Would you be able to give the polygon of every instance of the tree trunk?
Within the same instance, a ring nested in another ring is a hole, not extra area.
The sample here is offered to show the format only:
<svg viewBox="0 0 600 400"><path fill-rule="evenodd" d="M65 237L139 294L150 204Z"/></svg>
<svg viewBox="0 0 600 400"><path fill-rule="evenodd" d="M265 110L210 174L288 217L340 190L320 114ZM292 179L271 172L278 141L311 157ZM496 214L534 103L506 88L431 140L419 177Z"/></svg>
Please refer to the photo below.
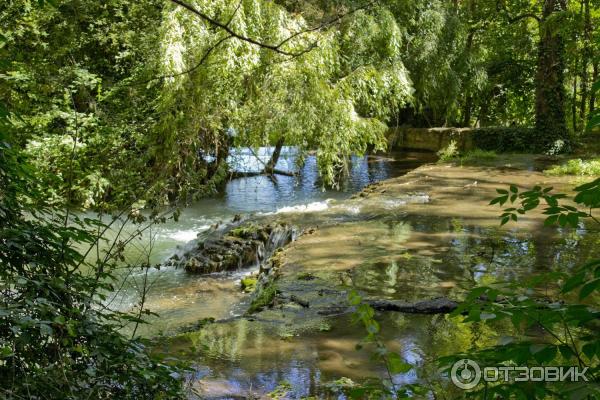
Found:
<svg viewBox="0 0 600 400"><path fill-rule="evenodd" d="M581 88L580 119L585 122L586 111L588 99L588 86L589 82L588 77L588 72L589 62L592 56L591 51L591 21L589 0L585 0L581 3L584 10L584 23L583 46L582 56L581 75Z"/></svg>
<svg viewBox="0 0 600 400"><path fill-rule="evenodd" d="M594 112L595 110L595 106L596 98L595 91L590 94L589 106L589 110L590 114ZM599 77L598 76L598 62L594 60L593 67L593 71L592 82L597 82Z"/></svg>
<svg viewBox="0 0 600 400"><path fill-rule="evenodd" d="M578 127L577 118L577 91L578 77L576 72L573 77L573 81L572 90L573 88L572 99L571 109L572 119L572 123L573 131L576 132ZM576 55L575 61L575 65L574 70L577 71L578 63L578 58Z"/></svg>
<svg viewBox="0 0 600 400"><path fill-rule="evenodd" d="M546 149L550 148L556 140L567 139L567 133L565 113L564 62L564 44L560 34L557 30L556 21L549 23L549 19L555 14L566 10L566 0L544 0L543 14L540 24L540 39L538 49L538 57L536 79L536 128L542 137L540 145Z"/></svg>
<svg viewBox="0 0 600 400"><path fill-rule="evenodd" d="M473 106L473 95L469 92L466 97L465 102L463 113L462 127L469 127L470 125L472 108ZM472 27L468 34L466 42L465 51L465 56L470 58L474 39L475 31ZM476 4L475 0L472 0L470 4L470 11L473 19L475 16L476 8Z"/></svg>
<svg viewBox="0 0 600 400"><path fill-rule="evenodd" d="M275 168L280 157L283 145L284 145L285 139L284 137L281 137L276 143L274 152L273 153L269 161L265 166L264 171L264 173L271 174L275 173Z"/></svg>

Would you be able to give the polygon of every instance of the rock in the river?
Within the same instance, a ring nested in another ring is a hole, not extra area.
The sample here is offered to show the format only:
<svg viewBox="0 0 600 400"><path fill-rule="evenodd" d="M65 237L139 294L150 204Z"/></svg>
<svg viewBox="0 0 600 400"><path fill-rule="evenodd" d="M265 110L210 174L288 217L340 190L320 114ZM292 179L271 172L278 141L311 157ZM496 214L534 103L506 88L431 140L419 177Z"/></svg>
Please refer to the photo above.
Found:
<svg viewBox="0 0 600 400"><path fill-rule="evenodd" d="M232 270L260 264L275 250L291 242L297 235L297 229L291 225L276 222L263 224L247 222L241 224L233 225L220 230L216 230L203 242L199 242L196 247L179 258L176 265L184 267L188 272L197 273L209 273Z"/></svg>

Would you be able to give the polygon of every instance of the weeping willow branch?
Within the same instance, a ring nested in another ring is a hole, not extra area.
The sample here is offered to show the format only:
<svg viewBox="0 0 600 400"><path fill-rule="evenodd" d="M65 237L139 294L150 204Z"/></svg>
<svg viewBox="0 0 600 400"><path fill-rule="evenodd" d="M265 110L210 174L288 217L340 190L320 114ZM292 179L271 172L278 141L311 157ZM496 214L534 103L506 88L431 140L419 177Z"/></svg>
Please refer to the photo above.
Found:
<svg viewBox="0 0 600 400"><path fill-rule="evenodd" d="M173 78L183 75L191 73L201 67L208 58L213 51L223 43L228 40L234 36L227 35L216 42L206 50L200 60L192 67L186 70L177 73L159 76L151 78L142 82L137 82L137 84L146 84L153 81L158 80Z"/></svg>
<svg viewBox="0 0 600 400"><path fill-rule="evenodd" d="M173 3L186 9L212 25L217 27L223 30L233 37L248 43L271 50L283 55L290 56L297 56L299 53L288 52L281 49L282 44L277 44L275 45L261 42L249 37L236 32L230 28L228 23L223 23L211 17L193 6L192 5L180 0L169 0Z"/></svg>
<svg viewBox="0 0 600 400"><path fill-rule="evenodd" d="M346 16L350 15L358 11L368 8L376 2L375 0L370 1L364 5L353 9L315 27L293 33L288 37L276 44L265 43L239 33L230 28L230 24L238 10L241 4L240 3L227 23L221 22L211 17L205 13L191 5L181 0L169 0L173 3L188 10L196 15L210 24L223 30L228 33L231 37L236 38L243 41L275 52L282 55L293 57L298 57L308 52L317 47L317 42L312 43L302 50L297 52L284 51L283 46L295 38L302 35L324 29L334 24L342 19Z"/></svg>
<svg viewBox="0 0 600 400"><path fill-rule="evenodd" d="M244 0L240 0L237 5L234 11L226 24L226 26L229 26L237 14L242 4L242 1Z"/></svg>

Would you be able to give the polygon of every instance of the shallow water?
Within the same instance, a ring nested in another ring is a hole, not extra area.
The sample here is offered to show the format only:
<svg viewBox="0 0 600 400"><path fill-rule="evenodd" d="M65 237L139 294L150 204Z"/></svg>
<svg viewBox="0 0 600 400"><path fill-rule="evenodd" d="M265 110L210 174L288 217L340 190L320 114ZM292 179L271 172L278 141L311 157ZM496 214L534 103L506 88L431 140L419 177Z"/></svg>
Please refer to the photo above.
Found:
<svg viewBox="0 0 600 400"><path fill-rule="evenodd" d="M430 153L417 153L399 152L383 156L353 157L349 176L342 184L340 190L324 189L319 178L314 155L307 157L297 177L280 176L273 178L264 175L237 179L227 182L221 193L213 197L200 200L183 210L178 222L170 220L154 227L133 243L127 253L127 261L134 265L142 263L149 255L151 264L161 263L190 241L200 236L214 224L231 220L236 214L247 215L252 214L259 218L288 217L296 215L305 215L333 210L344 218L352 217L353 212L336 204L371 183L388 178L401 175L424 163L433 161L436 156ZM172 267L163 267L159 270L139 271L127 271L121 290L109 297L108 305L121 310L132 310L139 301L144 287L149 287L145 302L145 307L161 315L150 319L150 323L137 331L144 335L171 332L181 327L209 317L219 319L240 315L246 309L248 297L239 290L239 279L255 269L208 276L192 276ZM257 171L269 158L269 149L260 149L258 162L251 150L240 150L233 152L230 161L239 171ZM297 154L294 148L284 148L277 169L294 170ZM127 226L124 235L135 230L134 226Z"/></svg>
<svg viewBox="0 0 600 400"><path fill-rule="evenodd" d="M477 284L488 285L501 281L521 279L537 272L574 267L593 256L600 256L597 232L589 232L583 227L564 236L552 228L535 233L467 225L455 218L401 216L396 224L380 219L329 226L319 231L320 237L294 245L292 259L278 282L278 288L310 302L311 308L305 309L293 304L280 304L251 318L241 318L211 325L199 332L184 335L158 349L198 362L198 374L193 381L202 398L239 398L260 397L285 385L288 398L300 398L311 395L335 398L326 385L342 377L356 381L385 376L386 372L381 363L373 360L373 347L355 348L366 336L366 329L352 321L352 315L320 316L314 311L342 300L349 289L357 289L365 296L413 301L443 296L460 300L466 290ZM411 372L394 375L394 382L400 384L419 382L429 386L432 393L444 392L451 398L460 394L438 371L436 361L439 357L468 350L474 346L495 345L502 337L512 334L506 325L463 324L445 315L412 315L389 312L376 315L382 327L381 338L389 349L397 352L415 367ZM309 272L314 277L305 284L298 283L297 275ZM343 227L345 234L341 238L345 244L332 239ZM354 231L364 244L349 240ZM378 246L366 245L367 241L376 242Z"/></svg>
<svg viewBox="0 0 600 400"><path fill-rule="evenodd" d="M529 187L545 177L524 171L434 167L421 169L420 176L410 174L405 182L381 186L374 195L354 200L348 199L351 194L385 172L390 176L403 174L402 165L381 159L374 162L376 173L363 173L371 165L365 160L348 192L321 192L316 178L304 188L302 175L292 186L279 187L267 178L238 182L219 198L205 201L215 207L213 215L200 205L186 210L187 221L193 219L191 228L171 225L162 231L162 244L181 243L168 232L197 231L193 224L209 218L215 221L255 207L259 218L282 219L291 223L318 228L314 234L306 235L285 250L286 263L277 284L278 291L310 302L309 309L285 301L252 317L240 317L247 307L248 296L240 293L238 279L251 270L212 276L191 276L170 268L153 272L154 286L146 306L162 315L141 331L146 335L172 331L206 317L224 319L201 330L171 339L161 338L156 350L169 356L181 356L195 363L197 373L189 379L202 398L257 398L279 388L287 394L282 398L299 398L310 395L336 398L327 385L343 376L356 381L385 376L382 364L372 360L372 348L355 349L355 345L365 337L365 328L353 323L349 315L317 312L346 302L349 289L359 290L364 296L412 301L443 296L458 300L474 285L520 280L538 272L574 267L586 260L600 255L600 235L582 225L576 230L543 227L540 220L526 218L517 225L499 229L496 217L499 211L486 206L495 189L510 181ZM510 330L503 325L461 324L445 315L427 316L379 313L377 317L382 327L382 339L388 348L399 352L415 369L393 377L397 384L418 382L429 387L432 393L444 392L450 399L460 394L439 374L435 360L441 356L468 350L473 347L496 344ZM278 194L271 203L263 203L260 191L254 185L270 185ZM136 292L129 287L130 298L122 297L124 306L132 306ZM408 162L414 167L422 161L418 155ZM311 276L304 282L299 276Z"/></svg>

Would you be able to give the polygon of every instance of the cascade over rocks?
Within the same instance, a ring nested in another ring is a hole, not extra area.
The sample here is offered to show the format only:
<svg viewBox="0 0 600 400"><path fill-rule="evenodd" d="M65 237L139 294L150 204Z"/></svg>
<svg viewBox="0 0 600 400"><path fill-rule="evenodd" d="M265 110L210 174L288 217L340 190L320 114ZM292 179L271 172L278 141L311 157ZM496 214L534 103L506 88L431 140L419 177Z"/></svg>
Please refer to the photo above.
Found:
<svg viewBox="0 0 600 400"><path fill-rule="evenodd" d="M276 222L265 223L244 221L237 221L220 229L214 229L204 241L195 241L183 255L175 256L169 261L171 265L185 268L186 272L204 274L225 271L229 271L252 266L259 265L265 260L277 249L286 245L296 239L299 233L299 229L286 223Z"/></svg>

